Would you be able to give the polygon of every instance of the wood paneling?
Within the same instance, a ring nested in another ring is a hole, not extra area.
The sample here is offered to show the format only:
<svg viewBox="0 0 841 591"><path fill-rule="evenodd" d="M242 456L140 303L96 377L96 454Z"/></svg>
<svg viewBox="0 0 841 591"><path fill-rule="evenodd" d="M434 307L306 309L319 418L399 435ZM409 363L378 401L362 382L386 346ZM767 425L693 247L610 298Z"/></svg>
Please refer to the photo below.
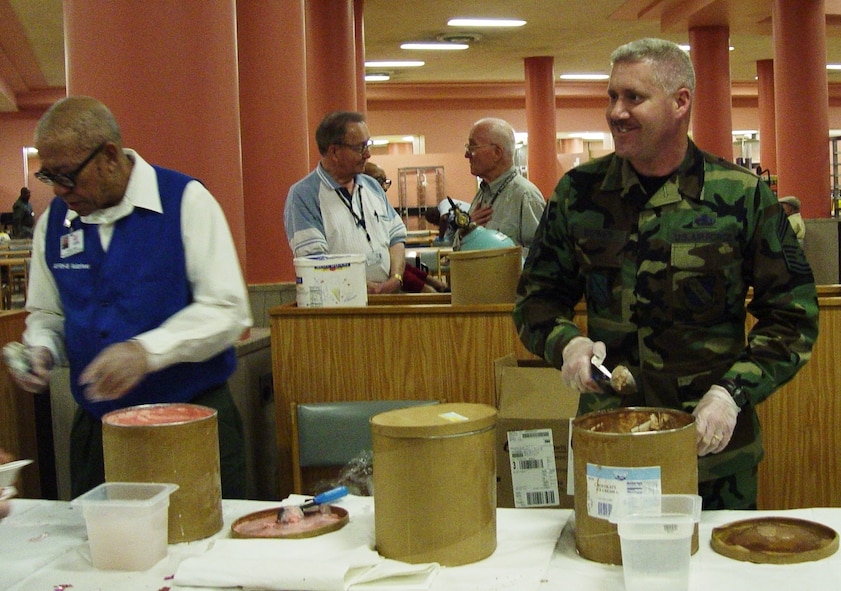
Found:
<svg viewBox="0 0 841 591"><path fill-rule="evenodd" d="M18 487L21 497L39 498L41 494L39 471L37 434L36 429L34 396L19 389L13 382L4 364L0 373L0 446L16 458L29 458L34 460L33 464L21 472L21 479ZM0 347L11 341L20 341L25 324L26 313L22 310L0 312Z"/></svg>

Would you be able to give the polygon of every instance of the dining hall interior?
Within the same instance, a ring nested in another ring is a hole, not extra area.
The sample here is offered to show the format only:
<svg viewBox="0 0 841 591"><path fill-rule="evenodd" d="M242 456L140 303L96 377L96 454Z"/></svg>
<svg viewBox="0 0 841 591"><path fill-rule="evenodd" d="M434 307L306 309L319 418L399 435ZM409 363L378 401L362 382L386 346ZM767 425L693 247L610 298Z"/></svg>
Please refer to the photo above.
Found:
<svg viewBox="0 0 841 591"><path fill-rule="evenodd" d="M605 119L611 51L626 42L643 37L661 37L687 46L698 78L690 135L701 148L759 173L779 196L797 195L807 230L803 246L818 283L820 335L807 366L759 407L766 452L759 469L759 509L766 511L841 506L841 417L839 355L841 327L841 0L479 0L412 2L405 0L163 0L151 3L86 0L0 0L0 211L9 213L22 186L28 187L37 220L55 195L34 176L40 165L32 144L36 123L50 105L68 95L92 95L108 105L122 125L124 144L154 163L191 174L208 187L225 212L248 288L254 326L237 345L238 368L230 383L245 426L249 500L273 501L296 492L292 407L302 403L372 400L418 399L498 405L498 360L535 361L516 335L509 303L453 305L447 293L420 299L404 296L370 298L366 308L306 309L296 305L296 268L282 222L288 188L313 170L320 159L313 133L323 115L335 109L363 112L372 136L371 157L393 182L387 195L420 247L432 247L433 230L423 212L448 196L469 202L478 188L463 151L471 125L482 117L501 117L517 130L517 167L549 198L562 175L578 165L614 150ZM20 498L70 501L66 449L73 409L66 371L56 371L47 395L28 395L17 389L4 370L0 379L0 448L35 462L21 473ZM7 269L9 300L0 313L2 344L21 340L27 314L22 308L26 286ZM520 19L526 23L510 29L447 24L458 16ZM384 373L371 361L385 355L394 367L419 369ZM402 49L405 44L464 45L463 49ZM14 272L25 271L26 244L14 258ZM342 349L342 355L324 353L331 346ZM587 324L581 307L575 321Z"/></svg>

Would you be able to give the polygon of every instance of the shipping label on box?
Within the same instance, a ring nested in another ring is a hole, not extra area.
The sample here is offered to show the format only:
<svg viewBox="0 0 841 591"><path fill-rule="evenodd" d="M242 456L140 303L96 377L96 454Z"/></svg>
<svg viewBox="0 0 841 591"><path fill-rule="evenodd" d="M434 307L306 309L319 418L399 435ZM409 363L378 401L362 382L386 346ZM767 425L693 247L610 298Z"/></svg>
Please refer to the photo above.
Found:
<svg viewBox="0 0 841 591"><path fill-rule="evenodd" d="M540 361L518 360L511 356L495 360L495 381L498 411L497 430L497 503L499 507L539 507L554 506L572 509L574 500L567 484L572 471L569 450L571 420L577 413L579 393L561 382L560 372ZM541 458L547 470L550 449L554 461L555 483L548 483L546 473L537 469ZM547 444L532 432L551 433L551 444ZM557 501L551 503L551 494L555 494Z"/></svg>

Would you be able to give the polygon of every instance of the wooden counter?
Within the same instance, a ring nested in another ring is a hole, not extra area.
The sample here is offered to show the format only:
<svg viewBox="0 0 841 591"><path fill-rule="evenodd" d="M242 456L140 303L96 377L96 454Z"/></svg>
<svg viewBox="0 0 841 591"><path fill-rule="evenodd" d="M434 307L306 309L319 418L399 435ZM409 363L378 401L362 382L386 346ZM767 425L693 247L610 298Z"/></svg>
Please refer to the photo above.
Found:
<svg viewBox="0 0 841 591"><path fill-rule="evenodd" d="M414 294L409 295L370 297L368 307L344 308L299 308L292 304L273 307L270 313L281 496L291 492L290 419L290 402L392 399L441 399L450 402L473 402L495 405L493 361L511 353L523 358L532 357L519 342L511 316L512 304L494 304L452 307L446 294Z"/></svg>
<svg viewBox="0 0 841 591"><path fill-rule="evenodd" d="M270 309L281 496L291 491L289 401L327 401L373 399L427 398L494 404L493 360L509 354L530 359L517 337L511 317L511 305L449 306L446 294L419 294L411 295L371 297L366 308L300 309L293 304ZM841 507L841 344L841 286L820 286L820 335L811 360L798 375L758 408L764 431L766 456L759 469L759 502L761 510L829 506ZM578 324L584 326L584 307L577 308Z"/></svg>

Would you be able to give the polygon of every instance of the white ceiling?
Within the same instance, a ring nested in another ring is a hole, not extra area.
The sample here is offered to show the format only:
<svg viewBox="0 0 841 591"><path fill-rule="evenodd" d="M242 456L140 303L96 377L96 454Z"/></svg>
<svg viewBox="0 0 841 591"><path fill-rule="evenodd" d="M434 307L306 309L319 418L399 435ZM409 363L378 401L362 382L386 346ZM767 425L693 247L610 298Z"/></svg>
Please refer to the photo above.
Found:
<svg viewBox="0 0 841 591"><path fill-rule="evenodd" d="M729 25L731 37L731 78L734 82L754 80L756 60L773 58L770 17L772 0L550 0L365 0L364 17L366 60L421 59L427 64L420 68L392 70L392 82L372 84L473 81L520 81L524 79L523 58L553 55L556 75L567 72L607 72L609 55L619 44L644 36L659 36L685 44L690 26ZM40 107L53 101L64 88L64 61L61 0L0 0L0 112ZM459 52L404 51L398 46L405 41L432 40L442 35L479 34L480 38L467 50ZM457 30L446 25L448 18L466 16L508 17L526 20L528 24L516 29ZM827 15L827 61L841 63L841 0L825 0ZM841 81L841 74L829 73L829 81Z"/></svg>

